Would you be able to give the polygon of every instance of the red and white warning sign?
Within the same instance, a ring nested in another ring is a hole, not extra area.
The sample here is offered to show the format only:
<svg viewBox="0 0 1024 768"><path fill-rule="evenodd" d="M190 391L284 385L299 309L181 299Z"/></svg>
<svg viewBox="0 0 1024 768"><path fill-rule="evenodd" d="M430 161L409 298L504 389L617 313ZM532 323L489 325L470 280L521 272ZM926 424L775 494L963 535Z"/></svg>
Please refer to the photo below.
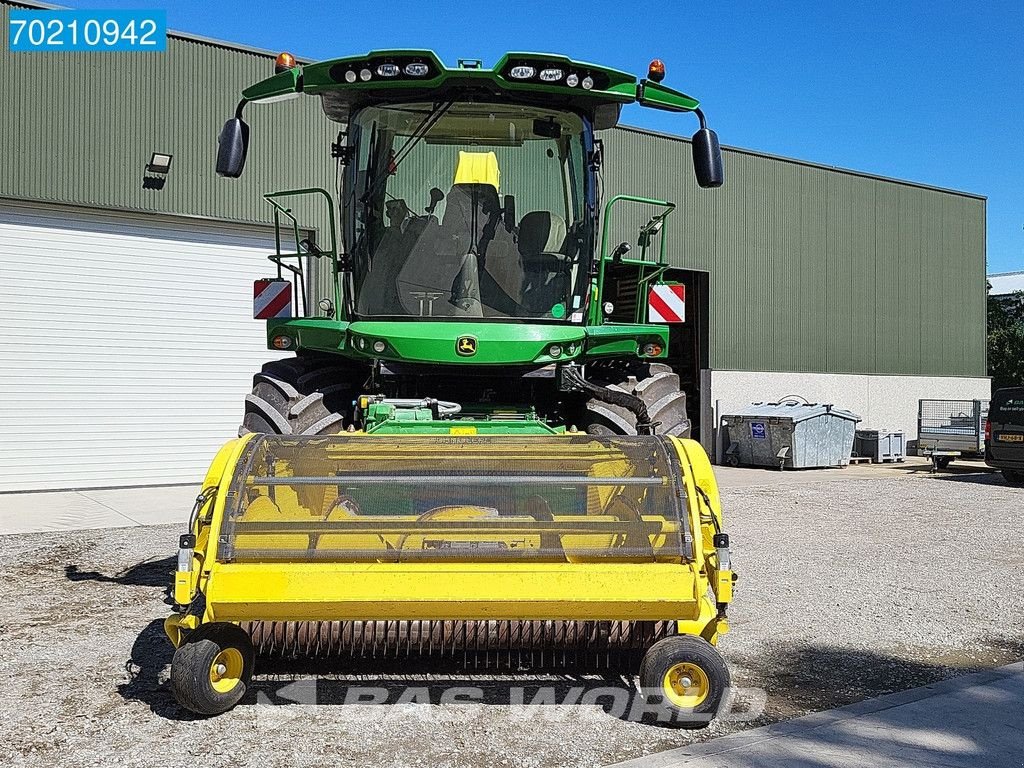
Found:
<svg viewBox="0 0 1024 768"><path fill-rule="evenodd" d="M680 323L685 322L685 286L681 284L658 284L651 287L648 296L648 321L653 322Z"/></svg>
<svg viewBox="0 0 1024 768"><path fill-rule="evenodd" d="M278 279L262 279L254 281L253 318L258 319L287 318L291 317L292 285L290 281Z"/></svg>

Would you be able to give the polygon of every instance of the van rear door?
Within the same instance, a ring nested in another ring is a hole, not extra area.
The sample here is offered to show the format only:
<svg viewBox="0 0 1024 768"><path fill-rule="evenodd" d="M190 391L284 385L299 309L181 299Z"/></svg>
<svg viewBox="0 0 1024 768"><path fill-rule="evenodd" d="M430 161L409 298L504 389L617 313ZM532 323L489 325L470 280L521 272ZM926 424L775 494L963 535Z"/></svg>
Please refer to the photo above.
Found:
<svg viewBox="0 0 1024 768"><path fill-rule="evenodd" d="M993 395L989 414L990 430L990 438L987 445L987 461L997 467L1024 468L1024 387L997 390Z"/></svg>

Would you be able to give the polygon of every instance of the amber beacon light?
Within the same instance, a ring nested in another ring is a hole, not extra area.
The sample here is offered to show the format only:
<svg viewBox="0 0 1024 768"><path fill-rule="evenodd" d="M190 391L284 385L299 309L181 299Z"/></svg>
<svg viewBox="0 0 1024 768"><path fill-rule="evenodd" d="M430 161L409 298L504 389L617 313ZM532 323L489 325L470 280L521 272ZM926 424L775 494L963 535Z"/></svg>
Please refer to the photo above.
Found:
<svg viewBox="0 0 1024 768"><path fill-rule="evenodd" d="M288 70L296 66L296 59L291 53L283 52L276 57L275 64L275 72L278 73Z"/></svg>

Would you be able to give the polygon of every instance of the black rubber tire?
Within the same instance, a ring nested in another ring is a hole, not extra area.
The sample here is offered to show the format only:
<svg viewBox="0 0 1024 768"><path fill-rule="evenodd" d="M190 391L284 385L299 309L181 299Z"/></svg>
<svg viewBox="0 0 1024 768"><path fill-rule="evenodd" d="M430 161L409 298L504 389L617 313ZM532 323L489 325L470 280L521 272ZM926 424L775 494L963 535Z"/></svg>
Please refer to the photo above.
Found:
<svg viewBox="0 0 1024 768"><path fill-rule="evenodd" d="M943 470L947 469L952 461L952 457L948 456L937 456L933 457L933 461L934 467L938 470Z"/></svg>
<svg viewBox="0 0 1024 768"><path fill-rule="evenodd" d="M245 408L239 436L252 432L286 435L315 435L334 434L345 430L346 393L350 402L352 389L347 382L349 372L332 358L300 356L266 363L259 374L254 375L252 393L245 398Z"/></svg>
<svg viewBox="0 0 1024 768"><path fill-rule="evenodd" d="M700 729L708 726L717 715L723 704L728 702L728 695L731 684L731 676L723 658L716 648L702 638L689 635L676 635L661 639L650 647L642 660L639 675L639 686L648 703L657 707L657 719L659 723L687 729ZM709 684L708 694L699 705L691 709L685 709L675 706L663 692L663 681L672 666L685 662L697 666L705 673Z"/></svg>
<svg viewBox="0 0 1024 768"><path fill-rule="evenodd" d="M1002 469L1002 473L1007 483L1011 485L1024 485L1024 471L1006 469Z"/></svg>
<svg viewBox="0 0 1024 768"><path fill-rule="evenodd" d="M593 365L589 370L587 378L594 383L641 397L645 402L651 420L657 423L656 434L690 437L691 425L687 415L685 393L681 391L679 377L668 365L657 363L633 363L604 366ZM636 435L636 416L625 408L591 398L585 405L585 432L595 435Z"/></svg>
<svg viewBox="0 0 1024 768"><path fill-rule="evenodd" d="M174 653L171 666L170 684L173 695L180 705L193 713L205 716L220 714L234 707L244 695L252 676L254 664L254 650L249 634L236 625L224 623L214 623L202 626L190 634L184 643ZM242 658L242 671L238 682L229 691L217 691L210 679L210 670L218 654L230 649L238 651Z"/></svg>

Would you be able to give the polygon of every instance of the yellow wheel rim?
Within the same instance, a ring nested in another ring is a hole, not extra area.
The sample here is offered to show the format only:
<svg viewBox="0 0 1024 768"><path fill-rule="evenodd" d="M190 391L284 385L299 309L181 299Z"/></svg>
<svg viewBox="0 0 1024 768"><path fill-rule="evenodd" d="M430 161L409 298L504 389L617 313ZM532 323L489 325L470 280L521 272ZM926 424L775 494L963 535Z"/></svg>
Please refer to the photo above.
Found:
<svg viewBox="0 0 1024 768"><path fill-rule="evenodd" d="M217 655L210 667L209 674L211 685L217 693L227 693L234 689L240 683L244 666L244 662L241 652L234 648L226 648Z"/></svg>
<svg viewBox="0 0 1024 768"><path fill-rule="evenodd" d="M698 707L707 699L710 693L710 680L707 674L702 668L695 664L687 662L682 662L674 665L667 670L663 680L663 693L670 703L680 708L691 709Z"/></svg>

